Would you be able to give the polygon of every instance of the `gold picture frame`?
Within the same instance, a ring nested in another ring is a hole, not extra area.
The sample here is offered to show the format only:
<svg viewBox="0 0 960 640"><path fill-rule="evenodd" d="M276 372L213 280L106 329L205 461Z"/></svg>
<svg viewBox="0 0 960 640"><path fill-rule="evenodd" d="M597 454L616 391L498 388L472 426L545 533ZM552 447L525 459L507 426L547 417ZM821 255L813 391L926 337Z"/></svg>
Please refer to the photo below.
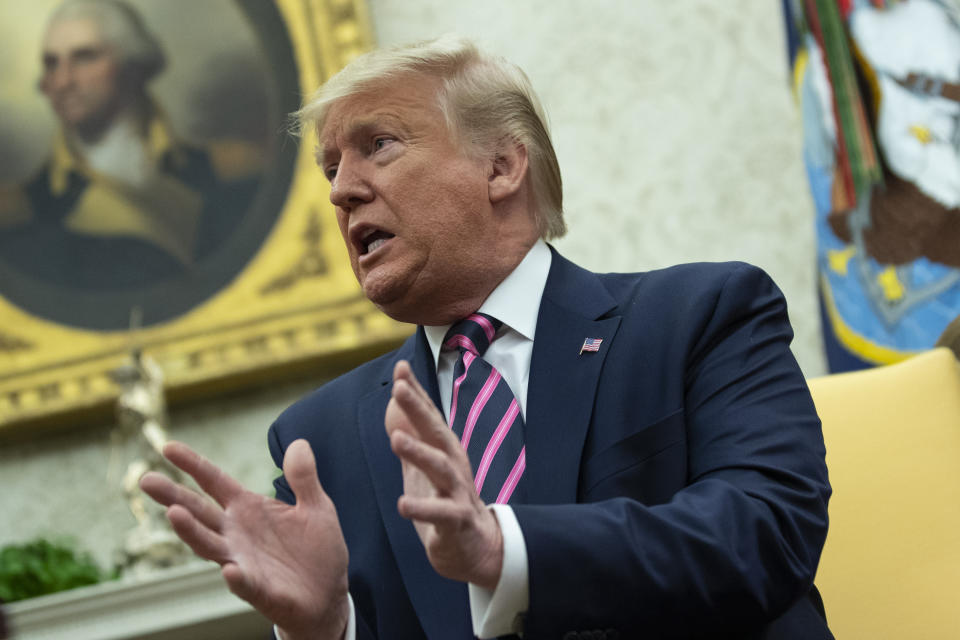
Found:
<svg viewBox="0 0 960 640"><path fill-rule="evenodd" d="M132 349L141 349L161 365L171 401L202 397L305 371L333 371L398 343L412 330L384 316L363 297L350 268L328 196L328 188L314 162L312 144L299 144L285 133L283 117L307 94L373 42L364 0L244 0L195 3L153 3L131 0L129 4L145 8L162 5L207 7L203 11L222 10L224 19L241 19L250 30L268 69L264 82L273 83L258 104L269 106L272 146L254 198L269 220L254 223L237 217L235 236L246 234L248 239L221 247L217 256L246 251L239 259L212 259L207 273L200 268L134 296L74 290L16 270L0 261L0 436L35 432L39 427L75 425L107 418L119 390L109 374L123 364ZM230 100L244 89L232 86L218 72L220 91ZM21 61L39 50L36 44L17 53ZM39 61L29 60L39 74Z"/></svg>

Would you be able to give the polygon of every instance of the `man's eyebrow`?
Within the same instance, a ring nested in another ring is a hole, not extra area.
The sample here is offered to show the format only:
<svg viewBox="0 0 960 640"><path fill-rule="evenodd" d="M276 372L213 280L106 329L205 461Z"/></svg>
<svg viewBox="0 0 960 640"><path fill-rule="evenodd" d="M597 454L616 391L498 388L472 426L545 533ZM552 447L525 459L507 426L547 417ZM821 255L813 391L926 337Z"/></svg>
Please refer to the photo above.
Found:
<svg viewBox="0 0 960 640"><path fill-rule="evenodd" d="M314 158L317 165L322 167L326 162L327 158L328 158L335 153L335 149L332 147L324 147L317 143L314 148Z"/></svg>
<svg viewBox="0 0 960 640"><path fill-rule="evenodd" d="M388 126L392 130L406 131L404 125L398 118L388 115L372 115L358 118L352 121L335 135L349 142L361 142L378 130ZM338 156L340 152L337 146L331 143L324 144L320 142L315 148L314 154L318 165L322 166L332 157Z"/></svg>
<svg viewBox="0 0 960 640"><path fill-rule="evenodd" d="M315 160L319 166L323 166L331 161L331 159L338 158L341 154L341 150L339 146L332 142L325 143L322 141L318 141L318 144L315 146L314 151Z"/></svg>
<svg viewBox="0 0 960 640"><path fill-rule="evenodd" d="M101 45L83 45L73 49L69 52L71 56L84 55L98 55L106 52L106 47Z"/></svg>
<svg viewBox="0 0 960 640"><path fill-rule="evenodd" d="M41 60L45 62L50 61L55 61L65 54L67 57L86 56L99 55L106 52L106 47L101 45L91 44L83 45L70 49L65 52L59 52L52 50L43 50L41 56Z"/></svg>
<svg viewBox="0 0 960 640"><path fill-rule="evenodd" d="M386 125L393 125L393 118L371 116L357 119L350 123L344 132L345 136L348 140L354 140L358 138L364 138L370 135L373 131Z"/></svg>

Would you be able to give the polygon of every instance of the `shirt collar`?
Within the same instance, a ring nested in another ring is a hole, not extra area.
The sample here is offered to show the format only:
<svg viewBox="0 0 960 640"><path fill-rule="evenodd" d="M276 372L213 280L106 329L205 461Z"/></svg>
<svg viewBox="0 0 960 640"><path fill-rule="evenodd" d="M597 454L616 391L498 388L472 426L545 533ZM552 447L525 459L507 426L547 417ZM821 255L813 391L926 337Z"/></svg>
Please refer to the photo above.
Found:
<svg viewBox="0 0 960 640"><path fill-rule="evenodd" d="M61 196L68 186L68 177L71 172L81 173L88 178L95 177L97 173L88 167L74 152L70 147L66 131L62 128L55 134L49 172L49 188L55 196ZM167 117L157 105L151 102L149 118L146 131L146 142L149 155L156 160L168 154L177 152L178 146ZM183 162L176 155L173 160Z"/></svg>
<svg viewBox="0 0 960 640"><path fill-rule="evenodd" d="M501 282L481 305L478 311L492 316L527 339L533 341L535 333L540 304L552 261L552 252L543 240L538 239L518 266ZM452 324L438 326L424 326L424 331L434 359L434 364L438 364L443 339Z"/></svg>

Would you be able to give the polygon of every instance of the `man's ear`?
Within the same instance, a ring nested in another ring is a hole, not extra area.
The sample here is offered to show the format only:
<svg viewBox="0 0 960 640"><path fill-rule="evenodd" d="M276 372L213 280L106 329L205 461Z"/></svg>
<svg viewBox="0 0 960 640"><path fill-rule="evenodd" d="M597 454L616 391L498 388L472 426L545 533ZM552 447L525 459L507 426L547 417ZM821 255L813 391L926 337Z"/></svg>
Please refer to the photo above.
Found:
<svg viewBox="0 0 960 640"><path fill-rule="evenodd" d="M517 142L509 141L500 147L494 156L488 180L489 195L491 203L498 203L514 195L519 191L528 172L528 162L527 151L524 145Z"/></svg>

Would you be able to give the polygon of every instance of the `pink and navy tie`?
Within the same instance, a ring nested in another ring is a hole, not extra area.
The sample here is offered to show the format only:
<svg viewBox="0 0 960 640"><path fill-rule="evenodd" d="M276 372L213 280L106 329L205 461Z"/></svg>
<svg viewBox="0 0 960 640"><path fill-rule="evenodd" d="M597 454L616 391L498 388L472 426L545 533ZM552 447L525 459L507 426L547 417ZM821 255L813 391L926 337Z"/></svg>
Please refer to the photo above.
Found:
<svg viewBox="0 0 960 640"><path fill-rule="evenodd" d="M525 467L524 424L518 403L507 383L498 371L482 358L502 323L487 315L475 313L453 325L446 335L443 344L445 350L459 349L460 356L454 368L449 422L467 453L474 471L475 485L478 494L485 504L496 503L522 502L522 480Z"/></svg>

